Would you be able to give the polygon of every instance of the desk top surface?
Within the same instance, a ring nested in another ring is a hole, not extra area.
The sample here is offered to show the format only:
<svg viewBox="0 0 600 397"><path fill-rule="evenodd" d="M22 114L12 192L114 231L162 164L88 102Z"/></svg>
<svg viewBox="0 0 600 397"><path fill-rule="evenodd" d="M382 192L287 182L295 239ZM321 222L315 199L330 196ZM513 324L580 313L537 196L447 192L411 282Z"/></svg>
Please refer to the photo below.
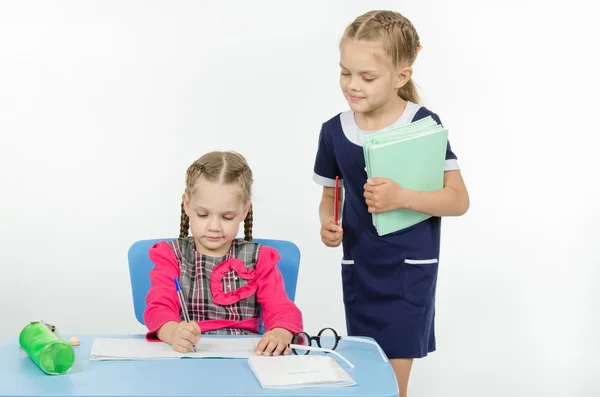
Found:
<svg viewBox="0 0 600 397"><path fill-rule="evenodd" d="M0 343L0 397L48 396L109 397L177 397L182 396L247 397L270 396L315 396L398 397L398 390L391 364L382 360L375 345L342 340L336 350L354 364L356 368L350 368L338 358L339 363L358 383L354 387L323 387L279 390L263 389L250 368L246 359L173 359L138 361L89 361L93 337L126 337L143 338L139 335L87 335L80 337L81 344L75 347L76 361L68 373L54 376L43 373L19 346L17 338L11 338ZM324 354L318 351L309 354Z"/></svg>

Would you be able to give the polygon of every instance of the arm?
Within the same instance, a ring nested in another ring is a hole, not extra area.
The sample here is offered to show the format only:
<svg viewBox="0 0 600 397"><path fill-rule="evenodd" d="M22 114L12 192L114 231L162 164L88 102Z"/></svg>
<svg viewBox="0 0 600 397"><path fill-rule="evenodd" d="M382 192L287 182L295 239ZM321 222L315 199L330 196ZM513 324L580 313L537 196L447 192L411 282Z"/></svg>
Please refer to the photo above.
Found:
<svg viewBox="0 0 600 397"><path fill-rule="evenodd" d="M341 244L343 237L343 232L341 226L335 224L334 219L335 183L338 176L340 179L339 193L340 201L339 208L341 211L341 197L343 197L343 177L337 163L330 135L324 127L322 127L319 137L318 151L315 159L313 180L323 187L322 197L319 207L319 215L321 227L320 232L322 242L328 247L337 247Z"/></svg>
<svg viewBox="0 0 600 397"><path fill-rule="evenodd" d="M444 172L444 187L440 190L428 192L409 190L404 200L401 193L397 198L396 203L397 208L404 208L433 216L460 216L466 213L470 204L469 196L462 176L460 170L453 170Z"/></svg>
<svg viewBox="0 0 600 397"><path fill-rule="evenodd" d="M369 213L380 213L400 209L407 209L433 216L459 216L465 213L469 206L469 197L463 180L460 171L456 170L444 171L444 186L441 190L427 192L407 189L400 186L392 180L385 178L370 178L365 185L365 197Z"/></svg>
<svg viewBox="0 0 600 397"><path fill-rule="evenodd" d="M161 340L167 343L171 344L170 337L180 321L180 303L174 285L174 278L179 276L179 264L171 247L165 242L160 242L152 247L149 252L150 258L155 265L154 269L150 273L151 286L146 299L147 306L144 313L144 321L149 331L146 335L147 340Z"/></svg>
<svg viewBox="0 0 600 397"><path fill-rule="evenodd" d="M331 132L323 125L319 134L318 146L317 153L315 158L313 172L314 170L313 180L318 184L323 186L322 198L319 208L319 215L321 224L325 224L333 217L334 211L335 189L336 177L340 177L339 192L339 197L343 197L343 176L338 166L333 145L331 141Z"/></svg>
<svg viewBox="0 0 600 397"><path fill-rule="evenodd" d="M335 189L334 187L330 187L324 186L323 189L322 196L319 208L319 215L321 224L325 224L329 219L331 219L334 213ZM338 205L339 213L341 215L343 191L343 188L340 184L339 189Z"/></svg>
<svg viewBox="0 0 600 397"><path fill-rule="evenodd" d="M369 213L379 213L401 209L406 209L425 214L438 217L449 216L460 216L467 212L470 204L469 196L459 168L456 155L453 151L449 142L447 142L443 189L435 191L419 191L403 188L393 181L385 178L370 178L364 186L365 190L364 194ZM432 115L438 124L442 124L437 115Z"/></svg>
<svg viewBox="0 0 600 397"><path fill-rule="evenodd" d="M441 217L446 216L460 216L466 213L470 204L469 196L457 162L457 158L448 140L447 145L444 178L444 184L441 190L430 192L407 190L404 198L398 196L395 203L397 208L411 210L433 216ZM431 115L438 124L442 126L442 122L436 113Z"/></svg>
<svg viewBox="0 0 600 397"><path fill-rule="evenodd" d="M293 334L303 330L303 322L302 315L299 309L288 297L285 291L283 278L280 271L276 265L280 258L276 250L270 247L262 246L259 253L256 269L258 277L257 300L261 306L263 311L263 320L267 331L277 328L282 328L288 330Z"/></svg>

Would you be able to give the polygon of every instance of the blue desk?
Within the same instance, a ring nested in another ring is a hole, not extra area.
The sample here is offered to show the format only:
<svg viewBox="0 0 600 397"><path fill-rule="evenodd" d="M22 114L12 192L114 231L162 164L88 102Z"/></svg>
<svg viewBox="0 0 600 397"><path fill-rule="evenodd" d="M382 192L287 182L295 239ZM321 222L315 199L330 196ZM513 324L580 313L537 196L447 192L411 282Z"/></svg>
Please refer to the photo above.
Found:
<svg viewBox="0 0 600 397"><path fill-rule="evenodd" d="M81 397L167 397L200 396L246 397L275 396L310 397L314 396L398 397L398 388L391 365L382 360L375 346L368 344L342 340L336 350L354 364L356 368L350 368L339 359L336 359L358 383L354 387L275 390L262 389L245 359L175 359L144 361L90 361L89 356L94 336L80 336L81 344L75 347L76 362L67 374L55 376L45 375L18 345L16 337L9 339L0 344L0 397L76 396ZM324 354L318 351L309 354ZM113 337L125 337L120 334Z"/></svg>

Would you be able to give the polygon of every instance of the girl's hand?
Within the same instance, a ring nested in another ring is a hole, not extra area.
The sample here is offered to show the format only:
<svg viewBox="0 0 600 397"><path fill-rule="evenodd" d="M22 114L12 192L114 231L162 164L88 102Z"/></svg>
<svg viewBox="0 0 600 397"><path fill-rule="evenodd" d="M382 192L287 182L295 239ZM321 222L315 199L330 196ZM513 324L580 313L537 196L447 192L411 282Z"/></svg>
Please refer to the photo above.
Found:
<svg viewBox="0 0 600 397"><path fill-rule="evenodd" d="M271 356L269 355L277 356L281 354L288 355L291 353L291 349L287 346L292 342L293 334L289 331L282 328L274 328L264 334L261 339L255 350L257 355Z"/></svg>
<svg viewBox="0 0 600 397"><path fill-rule="evenodd" d="M400 187L395 181L385 178L372 178L367 180L367 182L364 186L365 191L364 194L369 213L380 213L408 207L409 196L411 191Z"/></svg>
<svg viewBox="0 0 600 397"><path fill-rule="evenodd" d="M343 230L341 226L336 224L332 216L324 222L321 226L321 239L324 244L328 247L337 247L341 244L343 235Z"/></svg>
<svg viewBox="0 0 600 397"><path fill-rule="evenodd" d="M188 323L183 321L178 323L171 333L170 344L175 351L182 353L188 353L196 344L200 340L201 332L200 328L195 321Z"/></svg>

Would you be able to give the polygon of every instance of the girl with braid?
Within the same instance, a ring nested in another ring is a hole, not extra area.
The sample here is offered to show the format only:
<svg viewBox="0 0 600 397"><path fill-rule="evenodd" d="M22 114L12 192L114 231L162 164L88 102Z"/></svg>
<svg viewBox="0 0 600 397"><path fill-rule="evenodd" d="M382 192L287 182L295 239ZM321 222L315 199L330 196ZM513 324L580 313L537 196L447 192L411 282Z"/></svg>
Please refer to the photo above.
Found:
<svg viewBox="0 0 600 397"><path fill-rule="evenodd" d="M395 372L401 397L406 397L408 380L414 358L421 358L436 349L434 328L435 298L440 246L441 216L461 216L469 208L469 197L454 153L447 144L443 189L427 192L409 190L388 179L380 178L367 179L362 143L364 137L370 133L387 130L430 116L441 125L438 115L421 105L412 78L412 66L421 48L419 36L411 22L399 13L390 11L371 11L357 18L346 28L340 43L340 86L350 109L337 115L322 125L314 167L314 181L324 187L319 210L321 222L321 239L327 247L342 246L341 274L348 335L367 336L375 339L389 357ZM388 235L379 236L372 222L372 214L390 211L404 208L432 216L413 226ZM343 227L333 219L336 176L340 181L344 191L342 211Z"/></svg>
<svg viewBox="0 0 600 397"><path fill-rule="evenodd" d="M211 152L201 157L187 169L186 186L181 205L181 225L179 238L169 242L163 241L150 248L149 255L155 266L150 274L151 286L146 299L147 305L144 315L145 323L148 328L147 341L159 340L170 344L177 352L186 352L196 344L202 334L246 335L259 333L259 316L262 315L266 331L257 346L256 353L262 355L288 354L293 335L303 329L302 314L286 294L281 273L276 265L280 258L278 252L272 248L252 242L252 213L251 198L252 172L243 156L232 152ZM178 277L187 305L190 322L184 321L174 281ZM246 234L243 241L236 238L242 220Z"/></svg>

